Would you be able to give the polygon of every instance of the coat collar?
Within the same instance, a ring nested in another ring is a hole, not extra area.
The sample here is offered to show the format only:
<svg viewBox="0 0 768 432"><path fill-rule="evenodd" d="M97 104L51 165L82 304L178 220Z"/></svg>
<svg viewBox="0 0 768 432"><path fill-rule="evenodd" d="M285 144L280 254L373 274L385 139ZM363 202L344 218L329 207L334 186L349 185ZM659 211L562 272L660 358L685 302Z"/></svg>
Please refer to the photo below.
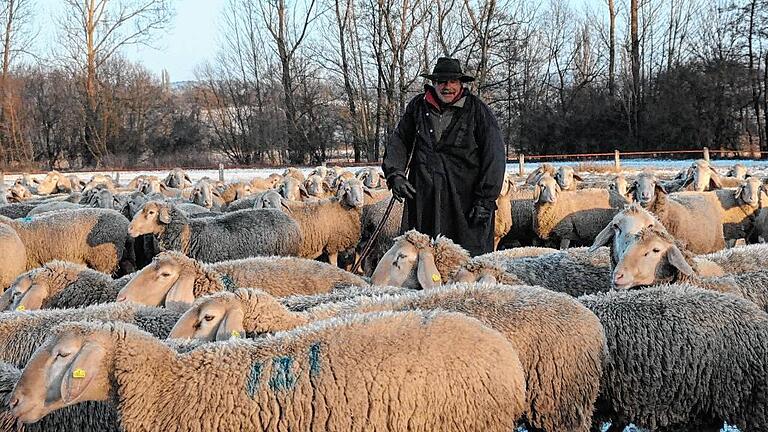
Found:
<svg viewBox="0 0 768 432"><path fill-rule="evenodd" d="M424 99L428 105L440 112L444 111L445 108L451 106L449 107L463 108L467 97L469 93L468 89L462 87L462 94L459 99L451 104L446 104L441 101L437 95L434 87L426 83L424 87L425 91Z"/></svg>

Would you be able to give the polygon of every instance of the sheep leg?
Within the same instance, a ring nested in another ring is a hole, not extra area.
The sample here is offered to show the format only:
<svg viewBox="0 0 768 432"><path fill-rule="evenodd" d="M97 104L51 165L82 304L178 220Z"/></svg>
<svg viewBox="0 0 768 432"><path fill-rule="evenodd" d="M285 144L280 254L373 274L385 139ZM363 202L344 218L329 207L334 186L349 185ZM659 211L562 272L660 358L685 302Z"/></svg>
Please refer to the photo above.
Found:
<svg viewBox="0 0 768 432"><path fill-rule="evenodd" d="M501 237L495 237L494 240L494 251L498 250L498 245L501 239Z"/></svg>
<svg viewBox="0 0 768 432"><path fill-rule="evenodd" d="M732 248L735 246L736 242L736 240L734 239L729 239L727 240L726 241L726 245L728 248Z"/></svg>
<svg viewBox="0 0 768 432"><path fill-rule="evenodd" d="M571 240L563 238L565 239L561 239L560 244L560 249L563 250L568 248Z"/></svg>
<svg viewBox="0 0 768 432"><path fill-rule="evenodd" d="M338 253L328 253L328 262L335 267L338 267L337 254Z"/></svg>

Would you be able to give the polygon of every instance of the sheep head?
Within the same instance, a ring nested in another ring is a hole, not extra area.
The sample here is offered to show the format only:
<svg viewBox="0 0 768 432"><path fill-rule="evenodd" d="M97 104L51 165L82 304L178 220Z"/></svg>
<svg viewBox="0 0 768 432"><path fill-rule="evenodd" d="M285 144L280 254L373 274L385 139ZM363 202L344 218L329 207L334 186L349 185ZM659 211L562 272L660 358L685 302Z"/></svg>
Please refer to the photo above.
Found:
<svg viewBox="0 0 768 432"><path fill-rule="evenodd" d="M147 202L147 198L141 191L136 191L131 194L126 202L122 205L121 212L127 219L131 220L141 209L143 205Z"/></svg>
<svg viewBox="0 0 768 432"><path fill-rule="evenodd" d="M179 168L173 168L169 173L163 181L168 187L180 189L192 185L192 182L189 176L183 169Z"/></svg>
<svg viewBox="0 0 768 432"><path fill-rule="evenodd" d="M438 236L433 242L427 235L411 230L396 239L393 245L382 258L378 264L372 276L371 281L373 285L384 285L420 289L429 289L438 286L462 265L469 260L469 253L446 237Z"/></svg>
<svg viewBox="0 0 768 432"><path fill-rule="evenodd" d="M651 172L646 171L639 174L627 191L627 195L634 201L638 203L643 207L646 208L654 202L657 194L666 194L666 190L664 188L658 181L655 175Z"/></svg>
<svg viewBox="0 0 768 432"><path fill-rule="evenodd" d="M615 289L628 289L634 287L676 281L689 277L695 276L695 272L687 260L683 252L672 237L665 230L661 230L656 227L642 229L634 236L633 240L619 255L619 259L612 275L612 284Z"/></svg>
<svg viewBox="0 0 768 432"><path fill-rule="evenodd" d="M556 176L556 170L552 164L546 163L542 163L538 168L528 175L525 181L526 185L536 185L543 174L548 174L551 176Z"/></svg>
<svg viewBox="0 0 768 432"><path fill-rule="evenodd" d="M494 284L517 285L524 284L517 277L504 271L502 268L480 260L472 259L461 267L449 277L449 283L485 283Z"/></svg>
<svg viewBox="0 0 768 432"><path fill-rule="evenodd" d="M279 209L288 209L287 203L284 197L281 196L277 191L273 190L268 190L270 191L263 192L254 202L253 208L258 209L268 208Z"/></svg>
<svg viewBox="0 0 768 432"><path fill-rule="evenodd" d="M134 238L144 234L160 234L164 230L165 226L171 222L171 213L177 213L176 209L170 204L157 201L149 201L143 205L141 209L134 217L129 225L128 234Z"/></svg>
<svg viewBox="0 0 768 432"><path fill-rule="evenodd" d="M534 189L534 202L541 204L547 203L554 204L557 200L557 198L562 189L555 179L546 173L541 176Z"/></svg>
<svg viewBox="0 0 768 432"><path fill-rule="evenodd" d="M582 178L577 174L575 172L573 168L569 166L562 166L558 168L554 178L562 190L576 190L576 181L582 181Z"/></svg>
<svg viewBox="0 0 768 432"><path fill-rule="evenodd" d="M55 410L81 402L90 400L95 401L107 400L110 396L111 384L110 374L114 341L110 329L112 325L81 323L68 323L54 328L53 333L31 358L9 398L12 414L24 423L32 423Z"/></svg>
<svg viewBox="0 0 768 432"><path fill-rule="evenodd" d="M201 180L193 187L192 192L190 198L193 203L209 209L213 207L214 203L214 190L212 186L207 181Z"/></svg>
<svg viewBox="0 0 768 432"><path fill-rule="evenodd" d="M362 208L364 204L364 195L366 192L371 193L363 187L363 183L357 179L351 179L342 183L338 189L336 197L346 206L356 208Z"/></svg>
<svg viewBox="0 0 768 432"><path fill-rule="evenodd" d="M737 187L734 193L734 197L750 207L756 208L760 207L761 201L761 196L763 189L763 185L759 178L753 177L749 177Z"/></svg>
<svg viewBox="0 0 768 432"><path fill-rule="evenodd" d="M32 193L24 185L17 183L10 187L7 191L10 193L10 197L9 197L12 202L21 202L32 198Z"/></svg>
<svg viewBox="0 0 768 432"><path fill-rule="evenodd" d="M613 190L622 196L627 197L628 195L628 183L626 179L623 175L617 175L613 180L609 186L609 190Z"/></svg>
<svg viewBox="0 0 768 432"><path fill-rule="evenodd" d="M637 202L625 207L625 208L614 216L610 223L597 235L589 250L591 254L598 250L599 247L610 245L611 253L611 263L615 266L618 261L620 255L633 240L635 235L644 228L648 228L655 227L664 230L663 226L653 214L644 209Z"/></svg>
<svg viewBox="0 0 768 432"><path fill-rule="evenodd" d="M38 193L42 195L46 195L61 191L62 192L67 192L71 191L71 185L68 178L57 171L51 171L46 176L39 184L38 189Z"/></svg>
<svg viewBox="0 0 768 432"><path fill-rule="evenodd" d="M6 290L0 298L0 305L2 305L2 310L10 311L17 310L21 311L29 309L39 309L42 302L40 299L39 304L32 304L33 297L37 298L40 291L46 291L47 298L47 285L43 283L35 284L34 275L40 269L36 269L19 276ZM29 300L22 304L23 299L29 292L30 296Z"/></svg>
<svg viewBox="0 0 768 432"><path fill-rule="evenodd" d="M124 301L130 301L151 306L170 306L174 304L188 305L194 303L194 287L196 272L194 268L195 263L193 259L174 251L166 251L157 255L152 262L136 274L119 292L116 300L119 302Z"/></svg>
<svg viewBox="0 0 768 432"><path fill-rule="evenodd" d="M317 174L313 174L308 177L304 184L306 190L308 195L316 197L325 197L331 192L331 188L329 184L325 181L323 177Z"/></svg>
<svg viewBox="0 0 768 432"><path fill-rule="evenodd" d="M722 188L718 173L716 171L706 160L701 159L694 162L690 168L688 177L684 185L684 188L692 184L694 191L704 191L718 189Z"/></svg>
<svg viewBox="0 0 768 432"><path fill-rule="evenodd" d="M303 198L309 197L308 193L301 181L291 176L286 176L282 181L278 188L279 193L285 198L292 201L302 201Z"/></svg>
<svg viewBox="0 0 768 432"><path fill-rule="evenodd" d="M741 163L737 163L728 171L727 176L736 178L744 181L747 177L747 170L745 166Z"/></svg>

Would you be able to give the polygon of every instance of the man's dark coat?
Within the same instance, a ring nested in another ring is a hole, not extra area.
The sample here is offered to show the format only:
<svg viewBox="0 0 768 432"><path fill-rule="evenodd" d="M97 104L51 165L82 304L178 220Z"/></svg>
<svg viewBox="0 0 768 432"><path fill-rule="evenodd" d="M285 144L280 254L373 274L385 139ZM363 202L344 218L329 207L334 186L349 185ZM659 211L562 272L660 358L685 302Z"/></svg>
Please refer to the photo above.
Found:
<svg viewBox="0 0 768 432"><path fill-rule="evenodd" d="M386 148L382 167L390 185L392 177L404 175L407 160L413 144L416 148L410 167L408 179L417 191L415 199L406 201L401 230L405 231L412 228L431 236L441 234L450 238L468 250L473 256L492 251L493 247L495 201L502 187L506 163L504 144L496 119L487 105L464 88L464 106L455 110L451 122L443 133L439 142L435 142L432 123L429 116L433 114L429 106L441 107L431 86L426 86L425 92L411 99ZM476 203L492 211L490 220L480 225L474 225L469 220L469 213Z"/></svg>

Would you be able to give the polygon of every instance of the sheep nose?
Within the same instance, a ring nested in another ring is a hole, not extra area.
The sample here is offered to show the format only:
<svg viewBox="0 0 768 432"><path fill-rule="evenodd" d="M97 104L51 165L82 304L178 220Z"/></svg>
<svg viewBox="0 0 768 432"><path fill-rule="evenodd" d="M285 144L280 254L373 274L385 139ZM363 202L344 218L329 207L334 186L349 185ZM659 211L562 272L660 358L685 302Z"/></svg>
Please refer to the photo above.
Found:
<svg viewBox="0 0 768 432"><path fill-rule="evenodd" d="M19 397L18 396L14 396L10 402L9 407L12 409L19 405L20 401Z"/></svg>
<svg viewBox="0 0 768 432"><path fill-rule="evenodd" d="M127 300L126 296L124 295L118 295L116 299L117 302L123 302Z"/></svg>
<svg viewBox="0 0 768 432"><path fill-rule="evenodd" d="M620 284L624 279L624 273L616 273L614 276L614 284Z"/></svg>

